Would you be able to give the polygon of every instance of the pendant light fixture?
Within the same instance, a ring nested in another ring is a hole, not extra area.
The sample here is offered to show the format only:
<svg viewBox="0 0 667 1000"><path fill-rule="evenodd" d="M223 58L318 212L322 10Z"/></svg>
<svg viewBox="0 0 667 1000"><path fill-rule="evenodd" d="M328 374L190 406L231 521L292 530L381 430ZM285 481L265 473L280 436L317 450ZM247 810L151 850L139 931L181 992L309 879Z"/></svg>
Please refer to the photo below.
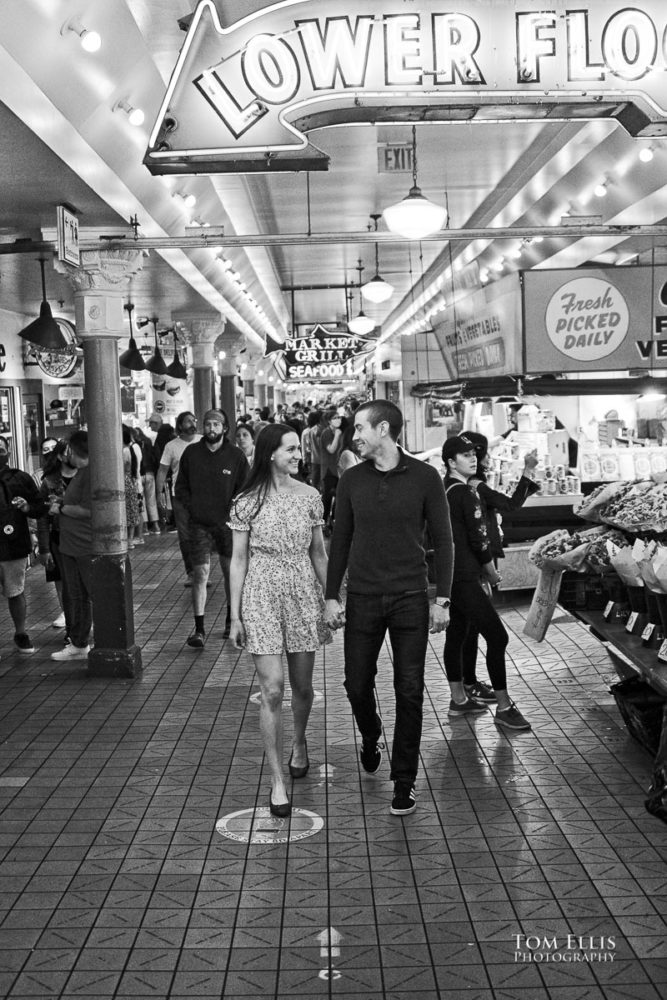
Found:
<svg viewBox="0 0 667 1000"><path fill-rule="evenodd" d="M42 298L39 317L26 326L18 335L41 349L58 351L66 349L70 346L63 332L58 324L53 318L51 308L46 299L45 276L44 267L46 258L40 257L39 261L41 270Z"/></svg>
<svg viewBox="0 0 667 1000"><path fill-rule="evenodd" d="M359 336L364 336L370 334L377 324L366 315L361 307L361 294L360 296L360 310L358 315L347 321L348 330L352 333ZM357 267L359 273L359 286L361 289L361 276L363 268L360 258Z"/></svg>
<svg viewBox="0 0 667 1000"><path fill-rule="evenodd" d="M393 286L384 280L379 273L379 251L378 244L376 241L375 246L375 276L361 288L361 293L364 298L371 302L378 304L386 301L390 298L394 291ZM374 222L376 234L378 230L378 221L381 216L378 214L372 214L371 217Z"/></svg>
<svg viewBox="0 0 667 1000"><path fill-rule="evenodd" d="M175 330L173 331L174 343L174 357L172 361L166 368L166 373L172 377L179 380L185 380L187 377L187 371L181 362L178 350L178 338Z"/></svg>
<svg viewBox="0 0 667 1000"><path fill-rule="evenodd" d="M154 353L145 364L145 368L153 374L158 375L163 375L167 373L167 366L161 353L158 340L157 328L158 320L158 316L154 316L149 320L154 326L154 336L155 344Z"/></svg>
<svg viewBox="0 0 667 1000"><path fill-rule="evenodd" d="M401 201L384 209L382 215L389 230L397 235L416 240L423 238L442 229L447 220L447 210L425 198L417 184L416 126L412 125L412 164L413 184L407 196Z"/></svg>
<svg viewBox="0 0 667 1000"><path fill-rule="evenodd" d="M146 366L140 351L137 346L134 336L132 321L132 315L134 308L133 302L124 303L123 308L128 314L130 330L129 347L119 356L119 365L123 368L133 371L140 371L144 370Z"/></svg>

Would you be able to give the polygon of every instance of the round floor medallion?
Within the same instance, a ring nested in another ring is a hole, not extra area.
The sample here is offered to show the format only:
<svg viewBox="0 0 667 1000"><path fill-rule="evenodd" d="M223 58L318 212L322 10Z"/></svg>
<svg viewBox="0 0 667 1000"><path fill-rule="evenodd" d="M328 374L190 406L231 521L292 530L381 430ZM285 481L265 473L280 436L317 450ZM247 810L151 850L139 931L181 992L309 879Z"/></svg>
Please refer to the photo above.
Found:
<svg viewBox="0 0 667 1000"><path fill-rule="evenodd" d="M324 827L323 819L316 813L293 806L290 818L282 819L272 816L268 807L258 807L254 809L240 810L222 817L216 823L215 828L218 833L230 839L245 843L260 844L272 844L298 841L315 835Z"/></svg>

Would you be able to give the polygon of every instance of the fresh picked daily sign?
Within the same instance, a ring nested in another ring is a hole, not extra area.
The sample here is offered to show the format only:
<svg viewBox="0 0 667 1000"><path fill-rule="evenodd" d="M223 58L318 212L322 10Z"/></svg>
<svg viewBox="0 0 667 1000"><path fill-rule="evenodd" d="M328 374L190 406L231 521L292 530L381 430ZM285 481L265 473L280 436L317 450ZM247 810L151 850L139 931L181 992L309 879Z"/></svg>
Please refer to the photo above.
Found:
<svg viewBox="0 0 667 1000"><path fill-rule="evenodd" d="M507 118L509 105L518 116L523 105L532 119L617 117L633 135L667 134L667 8L662 0L652 0L631 6L611 0L585 0L569 10L558 4L478 2L465 4L420 0L408 5L401 0L292 0L261 6L238 18L238 4L229 0L200 0L191 18L186 18L187 33L149 141L145 162L153 173L315 169L327 169L328 158L308 142L307 131L335 124L405 120L410 108L428 108L429 121Z"/></svg>

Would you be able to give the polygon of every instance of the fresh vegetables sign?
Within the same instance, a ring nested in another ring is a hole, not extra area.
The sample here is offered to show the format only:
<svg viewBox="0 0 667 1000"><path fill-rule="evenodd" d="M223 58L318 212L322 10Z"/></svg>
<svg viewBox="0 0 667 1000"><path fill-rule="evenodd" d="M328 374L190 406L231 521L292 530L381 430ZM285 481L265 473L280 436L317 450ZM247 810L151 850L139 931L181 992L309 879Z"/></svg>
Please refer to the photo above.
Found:
<svg viewBox="0 0 667 1000"><path fill-rule="evenodd" d="M612 371L667 368L667 267L626 267L622 268L533 271L523 273L526 373L601 370Z"/></svg>
<svg viewBox="0 0 667 1000"><path fill-rule="evenodd" d="M439 0L360 0L288 0L267 4L241 4L227 0L199 0L193 15L180 22L188 31L151 135L145 161L151 172L327 169L327 157L307 141L308 131L333 124L406 120L409 108L428 108L428 121L471 120L482 110L485 119L506 118L509 105L517 117L522 106L531 118L539 104L540 116L583 119L616 116L633 135L664 135L667 128L667 10L663 0L648 0L635 8L616 0L585 0L568 9L559 3L533 4L487 2L459 5Z"/></svg>

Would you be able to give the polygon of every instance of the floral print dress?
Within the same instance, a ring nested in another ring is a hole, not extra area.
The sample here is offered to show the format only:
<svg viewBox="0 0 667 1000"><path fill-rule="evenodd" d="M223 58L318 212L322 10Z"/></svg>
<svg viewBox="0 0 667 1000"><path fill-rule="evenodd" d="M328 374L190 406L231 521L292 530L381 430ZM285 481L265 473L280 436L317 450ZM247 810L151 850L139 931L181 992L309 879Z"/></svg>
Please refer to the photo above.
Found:
<svg viewBox="0 0 667 1000"><path fill-rule="evenodd" d="M229 524L233 530L249 531L249 564L242 592L241 615L246 632L246 648L251 654L262 655L312 651L331 639L331 633L324 621L324 597L309 556L313 527L324 524L322 502L316 490L306 493L284 491L269 493L259 513L252 517L255 504L255 497L241 497L233 505Z"/></svg>

